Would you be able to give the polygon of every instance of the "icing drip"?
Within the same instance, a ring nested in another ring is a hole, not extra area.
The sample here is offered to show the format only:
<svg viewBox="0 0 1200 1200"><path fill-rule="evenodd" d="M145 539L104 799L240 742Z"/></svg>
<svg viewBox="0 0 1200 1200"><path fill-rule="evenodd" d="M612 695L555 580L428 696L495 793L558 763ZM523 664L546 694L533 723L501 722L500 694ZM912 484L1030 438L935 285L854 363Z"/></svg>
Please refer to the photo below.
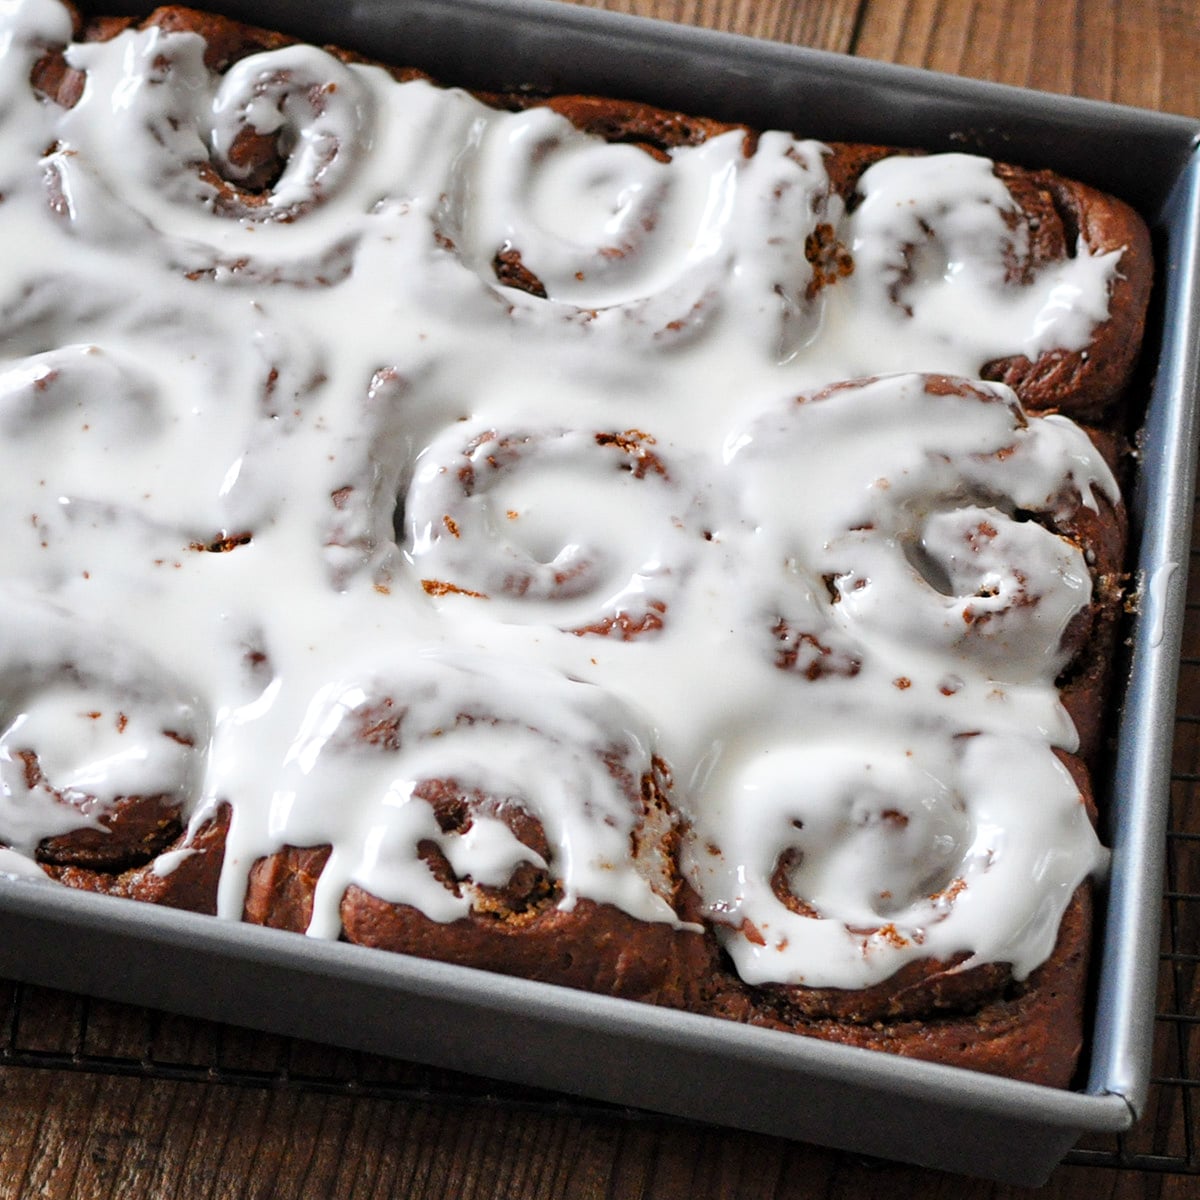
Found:
<svg viewBox="0 0 1200 1200"><path fill-rule="evenodd" d="M1053 526L1060 514L1117 492L1087 437L1064 418L1027 418L1005 387L967 383L993 357L1083 346L1105 311L1117 255L1076 254L1014 282L1008 267L1027 252L1005 188L984 161L956 155L878 163L851 212L829 190L822 146L780 133L723 135L660 155L586 136L553 111L496 112L468 96L297 47L253 56L220 77L206 67L198 37L152 29L65 51L87 82L73 109L39 99L26 82L37 56L69 36L54 0L21 0L0 7L0 325L0 519L6 532L0 659L0 871L132 793L166 795L196 830L229 806L220 914L238 919L251 865L284 846L330 846L310 932L335 937L346 885L451 921L522 862L551 873L566 907L586 896L650 921L675 922L666 844L682 834L684 866L746 978L862 988L921 954L1008 961L1021 976L1045 958L1071 891L1105 859L1056 748L1076 744L1055 689L1066 628L1092 597L1088 565ZM463 883L457 892L432 877L419 847L432 844ZM438 822L439 788L472 808L463 828ZM644 799L667 779L680 825ZM516 811L542 826L544 846L521 840ZM187 860L186 843L159 858L162 875Z"/></svg>
<svg viewBox="0 0 1200 1200"><path fill-rule="evenodd" d="M638 719L593 687L517 663L485 661L481 667L428 657L394 664L384 677L397 682L331 684L315 697L284 763L260 835L264 851L276 847L280 836L308 845L332 842L334 849L319 886L332 903L319 907L314 932L337 936L337 900L352 881L382 898L415 905L442 922L467 914L471 887L503 884L519 862L547 866L541 855L520 841L499 817L505 810L527 812L541 824L566 887L561 906L571 908L579 896L603 895L623 910L648 920L674 920L668 875L651 850L635 852L643 810L643 780L654 776L649 733L638 728ZM462 832L440 829L430 797L431 785L450 784L475 812ZM426 843L437 845L457 873L471 881L460 895L448 891L431 874L419 851ZM350 819L331 811L338 796L353 807Z"/></svg>

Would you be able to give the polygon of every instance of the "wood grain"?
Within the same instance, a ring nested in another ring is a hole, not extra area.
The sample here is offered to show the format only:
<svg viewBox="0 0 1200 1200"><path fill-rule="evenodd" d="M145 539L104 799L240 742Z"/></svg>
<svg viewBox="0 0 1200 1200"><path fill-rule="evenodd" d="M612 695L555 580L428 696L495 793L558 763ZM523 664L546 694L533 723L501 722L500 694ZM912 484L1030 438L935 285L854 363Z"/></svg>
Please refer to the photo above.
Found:
<svg viewBox="0 0 1200 1200"><path fill-rule="evenodd" d="M823 3L789 2L785 0L640 0L572 0L585 6L692 25L792 44L847 53L852 51L858 21L865 6L860 0L827 0Z"/></svg>
<svg viewBox="0 0 1200 1200"><path fill-rule="evenodd" d="M869 1161L769 1138L646 1120L592 1119L495 1107L378 1101L301 1093L11 1068L0 1072L0 1100L4 1137L0 1144L0 1196L109 1199L136 1197L223 1200L245 1198L341 1197L422 1200L749 1200L1006 1200L1032 1194L1028 1190L967 1181L938 1173ZM1181 1198L1196 1194L1185 1179L1098 1169L1062 1169L1040 1195L1066 1200Z"/></svg>
<svg viewBox="0 0 1200 1200"><path fill-rule="evenodd" d="M0 1199L81 1197L87 1200L231 1200L235 1197L461 1198L465 1200L811 1200L1008 1199L1031 1194L752 1135L661 1120L559 1110L552 1104L494 1102L486 1081L448 1082L427 1070L111 1005L90 1004L80 1044L81 1000L41 990L20 1012L18 1043L23 1050L260 1071L271 1078L366 1078L418 1085L441 1079L442 1099L371 1098L278 1085L257 1087L0 1066ZM579 0L598 7L1061 92L1200 116L1200 20L1194 0L1118 4L1108 0ZM1041 1195L1062 1200L1179 1200L1200 1193L1195 1178L1071 1167L1060 1169ZM1197 1108L1186 1109L1178 1091L1164 1092L1134 1141L1135 1148L1179 1153L1196 1134ZM1200 1040L1167 1025L1159 1030L1162 1062L1200 1077ZM1164 965L1163 987L1183 1011L1197 1012L1198 968L1187 962ZM1196 904L1173 900L1166 914L1170 944L1195 946ZM1200 730L1177 750L1177 770L1200 769ZM1194 856L1172 867L1177 890L1200 890ZM1184 702L1200 712L1200 665L1184 669ZM11 996L0 987L0 1030L12 1016ZM1200 649L1200 614L1191 613L1188 644Z"/></svg>
<svg viewBox="0 0 1200 1200"><path fill-rule="evenodd" d="M917 0L893 5L880 0L865 5L853 50L855 54L1009 84L1197 116L1200 112L1200 8L1190 1L1117 5L1109 0Z"/></svg>
<svg viewBox="0 0 1200 1200"><path fill-rule="evenodd" d="M1162 0L1158 3L1117 4L1110 0L909 0L903 4L880 0L829 0L825 3L741 0L559 0L565 2L684 23L1031 88L1200 117L1200 7L1190 0Z"/></svg>

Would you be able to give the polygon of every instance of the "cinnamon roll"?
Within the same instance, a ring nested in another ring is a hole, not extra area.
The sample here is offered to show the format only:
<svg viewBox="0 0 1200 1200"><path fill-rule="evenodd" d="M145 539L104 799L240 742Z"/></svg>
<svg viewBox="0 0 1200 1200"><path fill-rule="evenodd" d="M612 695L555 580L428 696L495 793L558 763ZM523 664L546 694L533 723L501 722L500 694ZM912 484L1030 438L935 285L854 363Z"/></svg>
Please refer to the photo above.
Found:
<svg viewBox="0 0 1200 1200"><path fill-rule="evenodd" d="M0 633L0 842L46 865L117 872L146 864L181 836L190 804L198 793L210 727L208 717L178 681L131 646L92 642L85 622L76 616L9 595L3 605L3 629Z"/></svg>
<svg viewBox="0 0 1200 1200"><path fill-rule="evenodd" d="M635 715L594 687L510 663L469 665L428 657L400 669L394 681L343 685L316 696L281 776L268 826L286 829L298 844L257 859L250 873L244 914L259 923L326 932L332 911L349 941L678 1005L694 983L684 965L707 951L702 937L682 919L690 900L676 865L679 819L670 801L670 769L654 754L652 737ZM348 817L332 799L344 794L355 802Z"/></svg>
<svg viewBox="0 0 1200 1200"><path fill-rule="evenodd" d="M1138 216L1125 206L1082 185L967 155L891 155L871 163L857 178L837 235L852 257L855 270L835 289L855 307L860 328L875 319L905 331L890 362L883 347L873 349L872 371L911 369L911 341L946 339L963 358L946 372L997 380L1012 385L1027 408L1095 417L1124 389L1136 360L1150 277L1128 265L1149 258L1148 235Z"/></svg>
<svg viewBox="0 0 1200 1200"><path fill-rule="evenodd" d="M1022 980L1050 956L1062 917L1080 884L1107 862L1090 822L1090 802L1061 758L1035 740L972 732L944 740L913 732L902 741L842 742L825 729L819 737L749 749L729 765L703 818L704 849L694 855L698 891L743 982L787 991L788 1003L807 1013L863 1021L923 1015L943 1001L935 985L917 982L968 975L978 964L987 968L955 984L994 993L997 963ZM1018 761L1023 785L1038 794L1037 812L1013 825L1011 772Z"/></svg>
<svg viewBox="0 0 1200 1200"><path fill-rule="evenodd" d="M253 53L211 55L204 40L164 12L140 27L125 22L99 29L102 40L71 43L35 72L35 86L65 107L43 164L47 201L79 237L123 246L149 238L159 241L172 266L193 278L212 277L233 284L258 276L279 283L330 284L350 270L354 234L334 229L344 218L321 219L330 199L348 189L358 167L359 147L372 137L372 93L354 67L317 48L266 38L270 47ZM247 236L266 225L279 227L270 238Z"/></svg>
<svg viewBox="0 0 1200 1200"><path fill-rule="evenodd" d="M654 437L641 431L481 431L463 441L464 430L454 427L422 453L404 503L405 548L425 592L436 602L445 597L464 597L481 602L501 621L547 623L575 633L612 634L627 640L662 628L677 593L685 586L691 558L702 537L699 503L674 465L657 451Z"/></svg>
<svg viewBox="0 0 1200 1200"><path fill-rule="evenodd" d="M795 614L768 609L769 618L816 640L826 627L834 640L870 651L885 642L906 653L915 671L924 653L932 654L939 668L979 673L988 683L1052 682L1085 647L1092 615L1112 603L1105 583L1121 566L1100 539L1080 537L1081 525L1105 524L1119 534L1123 522L1116 481L1101 452L1079 427L1053 416L1028 416L1005 386L933 376L887 376L844 383L798 399L733 435L729 463L748 499L756 539L767 543L766 553L792 564ZM801 510L787 502L786 477L806 443L828 448L827 468L815 465L814 496ZM919 441L904 436L912 428L924 431Z"/></svg>

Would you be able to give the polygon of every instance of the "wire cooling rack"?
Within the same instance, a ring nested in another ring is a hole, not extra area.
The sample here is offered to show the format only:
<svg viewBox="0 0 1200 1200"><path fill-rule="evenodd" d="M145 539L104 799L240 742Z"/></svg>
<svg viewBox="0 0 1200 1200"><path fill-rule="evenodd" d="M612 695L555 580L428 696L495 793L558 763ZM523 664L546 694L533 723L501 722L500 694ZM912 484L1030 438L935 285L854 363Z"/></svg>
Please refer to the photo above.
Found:
<svg viewBox="0 0 1200 1200"><path fill-rule="evenodd" d="M674 1120L520 1086L488 1082L441 1070L86 998L0 980L0 1065L77 1071L256 1088L289 1089L395 1100L534 1108L544 1111L648 1121ZM1090 1137L1069 1155L1066 1163L1200 1176L1200 546L1192 547L1176 724L1152 1084L1143 1120L1126 1135Z"/></svg>
<svg viewBox="0 0 1200 1200"><path fill-rule="evenodd" d="M1068 1157L1068 1162L1200 1175L1200 544L1200 514L1198 510L1191 554L1176 713L1171 806L1166 854L1152 1087L1142 1121L1125 1136L1087 1139Z"/></svg>

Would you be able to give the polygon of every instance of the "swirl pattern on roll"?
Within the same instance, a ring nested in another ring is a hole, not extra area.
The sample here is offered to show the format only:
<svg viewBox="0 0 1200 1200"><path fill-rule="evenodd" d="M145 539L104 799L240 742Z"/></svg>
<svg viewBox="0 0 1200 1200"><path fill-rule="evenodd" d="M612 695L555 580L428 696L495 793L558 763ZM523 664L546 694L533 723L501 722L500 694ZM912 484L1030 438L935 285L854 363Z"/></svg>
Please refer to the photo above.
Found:
<svg viewBox="0 0 1200 1200"><path fill-rule="evenodd" d="M1081 505L1095 510L1098 496L1117 499L1117 484L1099 452L1080 429L1056 417L1028 418L1005 386L922 376L897 376L842 383L796 400L731 435L729 463L747 500L757 539L790 564L798 617L783 611L776 618L801 631L811 622L864 646L884 639L983 669L989 677L1017 683L1053 679L1074 651L1067 636L1072 621L1092 600L1091 570L1082 548L1070 540L1057 522ZM815 496L801 508L786 503L786 482L799 447L817 443L837 452L825 479L816 463ZM926 431L920 442L906 442L902 433L916 426Z"/></svg>
<svg viewBox="0 0 1200 1200"><path fill-rule="evenodd" d="M430 597L463 596L486 603L499 619L553 625L579 633L613 634L626 639L662 628L675 593L685 585L690 562L702 537L697 500L656 450L653 437L640 431L481 431L463 441L464 430L453 426L448 436L433 442L421 455L405 500L406 550Z"/></svg>
<svg viewBox="0 0 1200 1200"><path fill-rule="evenodd" d="M536 107L502 121L488 121L460 164L451 221L463 258L482 278L493 277L530 313L575 314L587 323L670 342L695 332L727 308L767 297L777 309L775 336L780 347L800 343L817 318L812 310L813 272L804 250L815 212L822 212L825 175L815 146L771 132L748 148L744 131L732 130L694 146L681 146L657 156L640 146L606 142L581 132L551 108ZM740 279L729 271L734 259L741 263Z"/></svg>
<svg viewBox="0 0 1200 1200"><path fill-rule="evenodd" d="M44 863L92 865L111 870L150 860L181 832L184 813L199 791L210 726L208 715L164 667L146 660L133 644L113 645L91 639L96 631L66 612L48 612L25 597L5 596L0 644L0 842Z"/></svg>
<svg viewBox="0 0 1200 1200"><path fill-rule="evenodd" d="M1091 254L1080 240L1046 262L1035 250L1039 220L1026 215L990 161L966 154L888 157L870 166L858 181L852 208L839 222L839 235L854 257L855 271L837 295L860 311L863 324L900 322L913 339L937 338L950 329L964 357L949 373L977 375L988 361L1001 355L994 347L1020 345L1019 354L1034 362L1058 348L1081 345L1108 314L1110 290L1117 284L1120 249ZM871 371L909 370L902 344L872 346ZM986 321L960 318L987 310Z"/></svg>
<svg viewBox="0 0 1200 1200"><path fill-rule="evenodd" d="M346 272L350 243L329 229L324 209L350 187L372 124L370 91L349 67L316 47L290 46L242 59L221 76L206 66L202 39L152 26L117 36L123 53L114 56L108 43L70 46L65 58L87 81L80 99L62 118L59 136L44 161L48 201L80 236L124 246L149 236L165 237L172 263L194 275L215 274L230 282L257 276L284 282L328 283ZM288 253L281 259L248 234L265 223L286 227ZM323 239L304 232L310 222L323 226ZM115 209L110 198L119 191L126 201ZM265 252L268 262L260 267L257 256Z"/></svg>
<svg viewBox="0 0 1200 1200"><path fill-rule="evenodd" d="M63 304L52 314L40 312L41 299L31 296L10 325L13 350L59 339L68 328L91 335L95 340L59 343L55 349L0 361L0 435L13 450L0 509L15 534L9 551L31 574L58 581L68 572L90 572L102 558L122 562L130 545L147 540L152 563L205 548L233 548L273 521L286 487L285 447L322 382L319 363L290 335L261 313L254 336L237 356L223 352L232 328L229 318L167 306L154 310L123 286L97 285L82 305ZM178 391L213 389L184 412L174 404ZM183 473L176 464L191 455L196 463ZM186 351L179 325L187 322Z"/></svg>
<svg viewBox="0 0 1200 1200"><path fill-rule="evenodd" d="M910 741L876 743L869 752L827 730L823 740L761 747L732 764L720 787L721 799L706 810L700 831L721 853L697 852L699 889L742 978L751 983L784 982L814 986L857 987L882 981L913 960L963 961L960 970L977 963L1006 962L1021 979L1050 954L1061 918L1081 877L1102 857L1074 779L1049 749L1033 740L983 734L940 742L914 735ZM1040 799L1036 812L1014 824L1016 807L1004 781L1009 764L1017 758Z"/></svg>

